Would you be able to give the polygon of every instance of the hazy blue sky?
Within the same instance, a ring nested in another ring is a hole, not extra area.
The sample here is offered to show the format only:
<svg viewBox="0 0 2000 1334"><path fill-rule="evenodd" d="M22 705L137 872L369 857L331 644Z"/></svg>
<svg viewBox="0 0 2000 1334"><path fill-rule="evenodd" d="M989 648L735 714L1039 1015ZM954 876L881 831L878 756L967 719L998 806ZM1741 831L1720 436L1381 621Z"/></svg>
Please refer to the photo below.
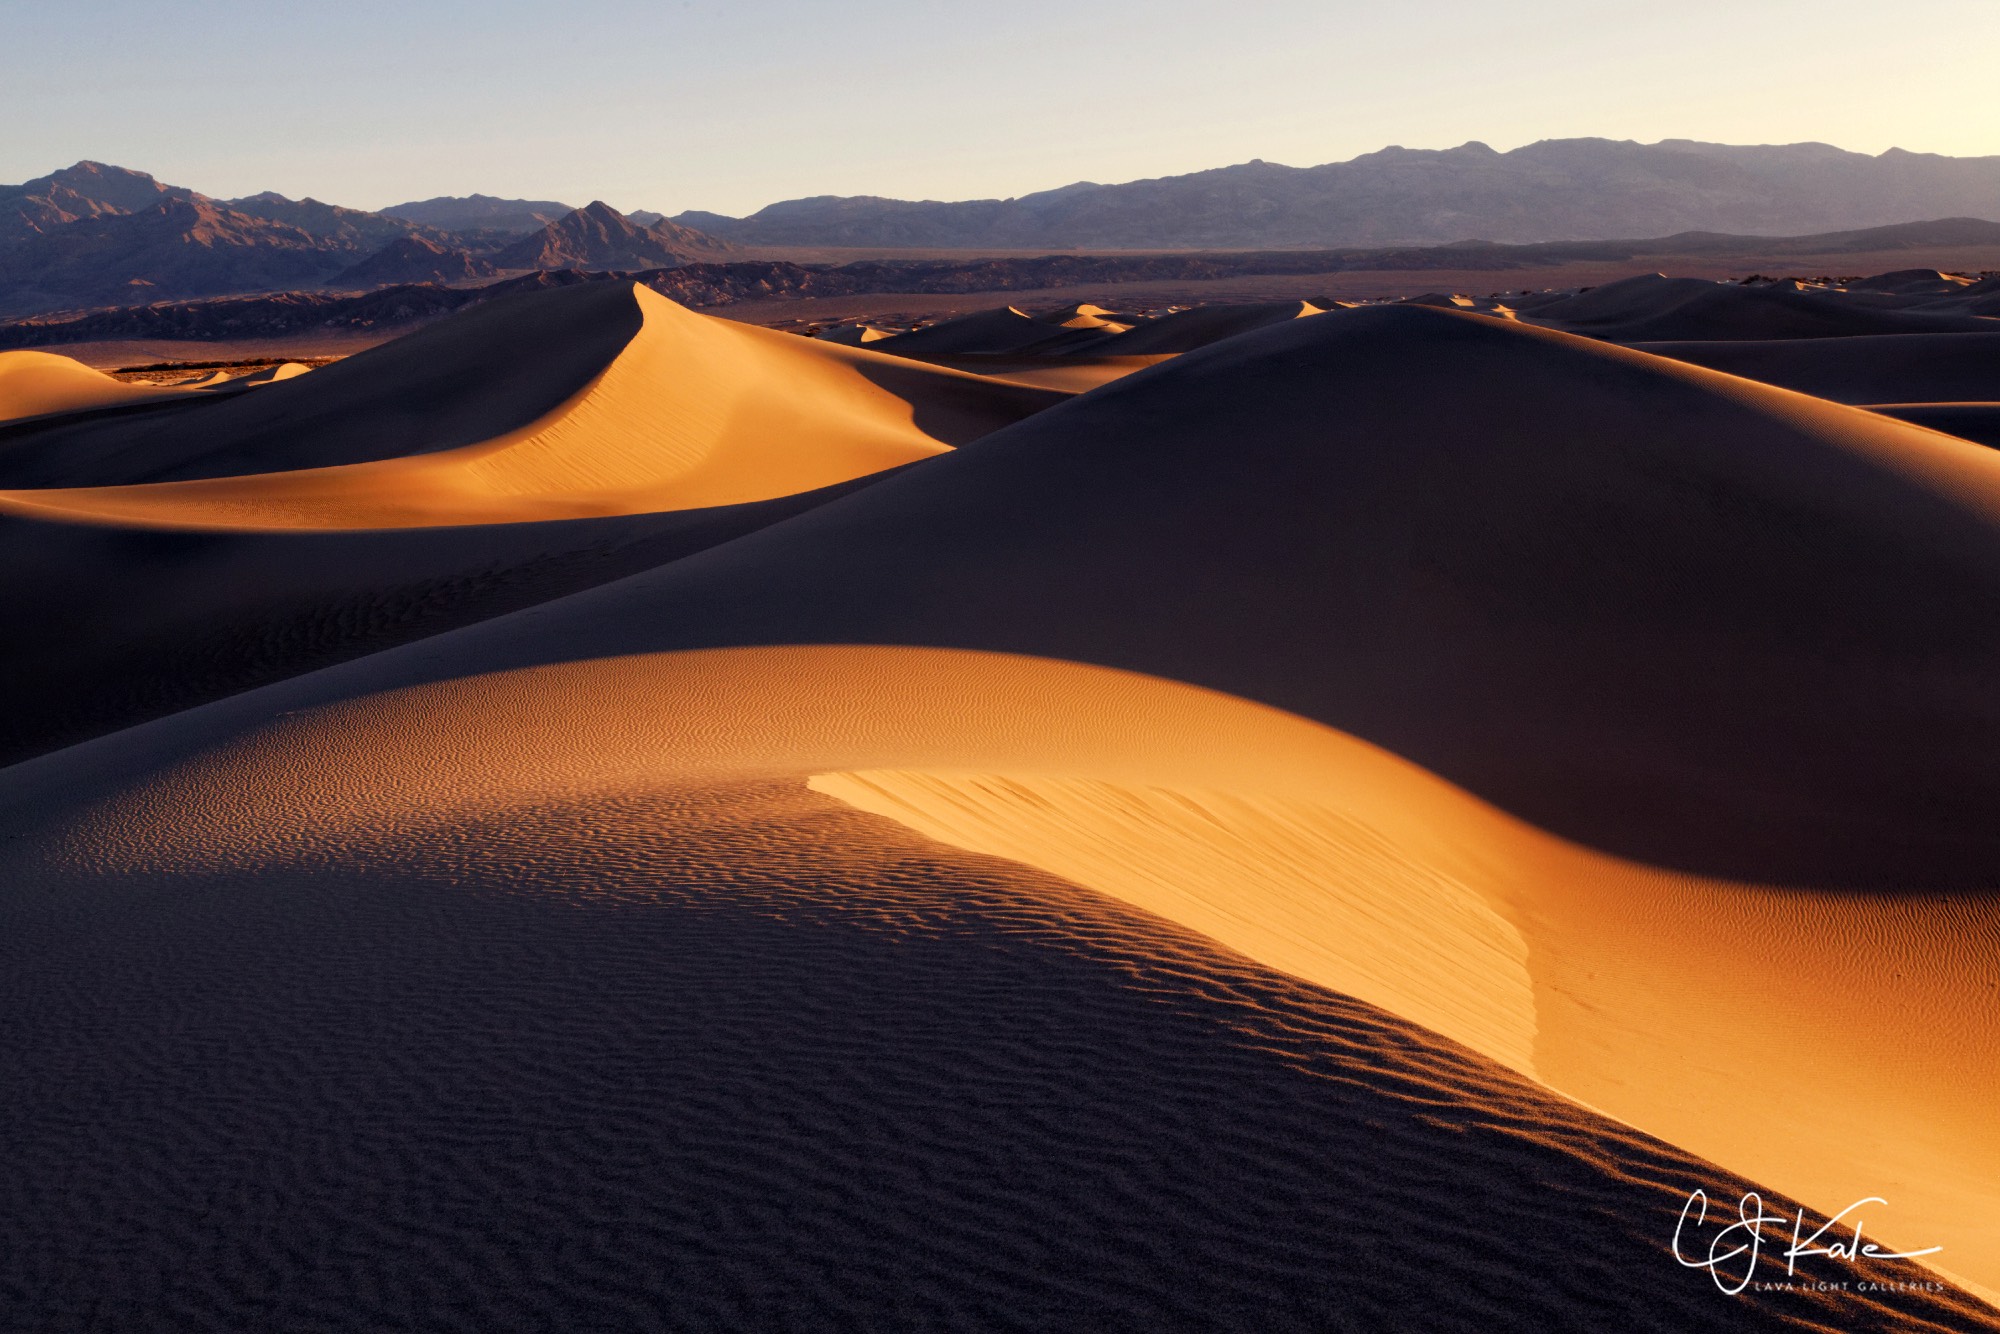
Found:
<svg viewBox="0 0 2000 1334"><path fill-rule="evenodd" d="M1479 138L1502 150L1547 137L1699 138L1730 142L1824 141L1874 153L1891 146L1962 155L2000 153L2000 0L1148 0L738 0L482 0L323 0L318 4L96 0L0 0L0 180L19 181L86 157L120 163L223 197L270 189L363 207L469 191L637 207L745 212L780 198L829 193L941 198L1009 196L1083 179L1117 182L1261 158L1303 166L1386 146L1444 147Z"/></svg>

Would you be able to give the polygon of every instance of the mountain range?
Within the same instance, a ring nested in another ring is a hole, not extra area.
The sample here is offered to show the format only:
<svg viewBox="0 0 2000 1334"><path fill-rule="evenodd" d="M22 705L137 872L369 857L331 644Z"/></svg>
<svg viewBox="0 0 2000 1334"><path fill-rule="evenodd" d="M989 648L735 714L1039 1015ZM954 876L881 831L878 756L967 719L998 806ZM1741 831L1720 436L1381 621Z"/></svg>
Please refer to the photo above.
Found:
<svg viewBox="0 0 2000 1334"><path fill-rule="evenodd" d="M226 201L160 182L144 173L91 161L20 184L0 187L0 313L15 314L250 292L472 280L505 270L655 268L715 257L730 245L671 222L637 223L599 201L581 209L484 198L404 206L424 217L446 217L464 224L461 231L402 216L285 197L271 192Z"/></svg>
<svg viewBox="0 0 2000 1334"><path fill-rule="evenodd" d="M749 245L968 248L1269 248L1446 243L1471 239L1523 242L1666 235L1685 229L1792 236L1952 216L2000 218L2000 157L1956 158L1891 149L1875 157L1818 143L1743 147L1671 139L1651 145L1597 138L1541 141L1504 153L1477 142L1438 151L1391 147L1342 162L1300 168L1259 161L1190 174L1111 185L1082 182L1017 198L954 202L823 196L775 203L741 219L701 211L676 214L676 222Z"/></svg>
<svg viewBox="0 0 2000 1334"><path fill-rule="evenodd" d="M834 196L782 201L741 219L697 211L674 215L479 195L430 198L372 212L270 193L220 200L123 168L88 161L0 191L0 316L258 292L473 281L514 271L652 269L722 259L735 247L929 248L986 251L1285 249L1435 245L1468 241L1532 243L1693 232L1795 237L1937 218L2000 218L2000 157L1951 158L1892 149L1874 157L1821 144L1739 147L1673 139L1650 145L1599 139L1548 140L1501 154L1478 142L1439 152L1393 147L1343 162L1302 169L1259 161L1180 176L1110 185L1083 182L1014 199L948 202Z"/></svg>

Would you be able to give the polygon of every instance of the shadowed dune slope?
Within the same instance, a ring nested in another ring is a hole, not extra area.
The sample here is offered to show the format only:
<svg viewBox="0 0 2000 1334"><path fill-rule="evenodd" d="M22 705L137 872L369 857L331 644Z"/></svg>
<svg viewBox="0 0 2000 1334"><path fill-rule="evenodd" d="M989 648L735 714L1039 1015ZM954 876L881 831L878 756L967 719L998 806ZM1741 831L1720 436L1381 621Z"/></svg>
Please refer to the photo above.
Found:
<svg viewBox="0 0 2000 1334"><path fill-rule="evenodd" d="M569 289L595 318L617 329L633 314L640 326L584 389L541 418L480 443L371 462L217 478L109 487L45 488L0 493L0 509L21 515L144 526L257 530L351 529L519 522L733 505L818 489L940 452L1063 400L1062 392L1009 384L693 314L646 289L619 282ZM258 390L265 400L310 389L317 376Z"/></svg>
<svg viewBox="0 0 2000 1334"><path fill-rule="evenodd" d="M1924 312L1867 305L1840 296L1778 285L1748 286L1651 274L1622 279L1557 301L1536 304L1524 317L1535 323L1613 341L1799 339L1911 333L2000 332L2000 323L1956 312Z"/></svg>
<svg viewBox="0 0 2000 1334"><path fill-rule="evenodd" d="M1757 342L1659 342L1638 344L1640 350L1848 404L2000 401L2000 342L1983 335L1949 334L1909 334L1905 335Z"/></svg>
<svg viewBox="0 0 2000 1334"><path fill-rule="evenodd" d="M171 392L154 386L125 383L62 355L19 350L0 352L0 424L20 419L117 405L157 401L171 396ZM4 447L0 447L0 460L5 458Z"/></svg>

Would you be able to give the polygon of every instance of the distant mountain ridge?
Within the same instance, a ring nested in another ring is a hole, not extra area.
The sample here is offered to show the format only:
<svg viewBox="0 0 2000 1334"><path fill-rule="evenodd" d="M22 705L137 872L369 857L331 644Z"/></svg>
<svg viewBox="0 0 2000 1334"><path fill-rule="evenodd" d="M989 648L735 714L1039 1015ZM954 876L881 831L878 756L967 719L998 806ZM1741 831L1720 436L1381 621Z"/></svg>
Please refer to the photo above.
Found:
<svg viewBox="0 0 2000 1334"><path fill-rule="evenodd" d="M1258 161L1208 171L1113 185L1082 182L1013 199L946 202L827 196L778 202L742 219L696 210L675 215L675 221L742 244L773 246L1150 249L1436 244L1468 240L1537 242L1697 231L1777 235L1829 232L1941 217L2000 217L2000 157L1954 158L1891 149L1875 157L1818 143L1740 147L1672 139L1649 145L1603 139L1546 140L1501 154L1479 141L1444 150L1385 149L1343 162L1300 168Z"/></svg>
<svg viewBox="0 0 2000 1334"><path fill-rule="evenodd" d="M129 169L89 161L14 186L0 186L0 313L17 314L246 293L423 282L463 282L492 276L502 268L656 268L721 254L728 245L662 219L650 227L635 224L600 202L580 211L551 204L548 219L537 222L534 201L438 199L409 211L466 221L466 230L452 230L421 220L266 193L219 200Z"/></svg>
<svg viewBox="0 0 2000 1334"><path fill-rule="evenodd" d="M1800 236L1943 218L1931 228L2000 217L2000 157L1957 159L1892 150L1873 157L1820 144L1757 147L1576 139L1546 141L1501 154L1478 142L1443 151L1390 148L1341 163L1301 169L1262 162L1120 185L1080 183L1015 199L950 203L826 197L778 202L742 220L705 212L621 214L599 200L579 210L549 201L438 197L376 213L268 192L224 201L131 170L90 161L0 189L0 316L262 292L423 282L463 283L510 270L639 270L718 260L743 247L916 247L970 251L1209 251L1387 249L1484 242L1537 243L1670 234Z"/></svg>
<svg viewBox="0 0 2000 1334"><path fill-rule="evenodd" d="M384 215L451 231L488 230L526 234L537 230L573 212L575 206L557 202L499 198L482 194L460 197L442 196L426 200L403 203L379 210Z"/></svg>

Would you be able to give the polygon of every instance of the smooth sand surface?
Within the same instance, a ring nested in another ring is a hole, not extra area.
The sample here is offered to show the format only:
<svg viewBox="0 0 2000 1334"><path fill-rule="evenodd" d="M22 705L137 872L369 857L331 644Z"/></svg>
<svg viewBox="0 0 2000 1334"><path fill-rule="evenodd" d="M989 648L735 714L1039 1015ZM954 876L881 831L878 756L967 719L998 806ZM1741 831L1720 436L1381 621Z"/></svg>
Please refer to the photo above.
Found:
<svg viewBox="0 0 2000 1334"><path fill-rule="evenodd" d="M2000 454L1920 425L1586 338L1420 305L1291 317L1138 370L995 429L991 403L1019 386L774 334L735 343L641 295L642 325L578 404L573 454L630 470L630 436L606 382L660 330L760 388L744 434L714 434L769 486L852 459L853 434L969 421L909 465L682 542L630 577L526 594L518 610L174 714L0 770L0 986L14 987L12 1216L37 1222L0 1251L0 1281L126 1312L168 1295L198 1323L341 1323L455 1302L486 1326L677 1315L707 1328L795 1319L1029 1327L1502 1328L1994 1328L1998 1317L1955 1293L1819 1290L1726 1299L1664 1247L1690 1189L1730 1202L1750 1184L1829 1214L1869 1195L1868 1237L1942 1252L1934 1272L2000 1290L2000 1167L1990 1113L2000 1089L2000 695ZM180 533L132 533L17 516L23 546L115 575ZM512 476L532 499L575 485L545 439ZM1812 1262L1812 1279L1922 1278L1914 1265ZM815 401L837 430L772 444ZM305 1178L286 1214L258 1190L275 1172ZM441 530L497 543L559 524ZM240 614L250 597L222 591L189 622ZM134 1054L111 1082L91 1055L110 1040ZM382 1272L418 1236L441 1263ZM269 532L260 550L357 535Z"/></svg>
<svg viewBox="0 0 2000 1334"><path fill-rule="evenodd" d="M0 493L0 510L15 514L160 527L248 530L377 528L520 522L725 506L814 490L938 453L1061 400L1061 393L1013 385L693 315L644 288L616 283L554 293L593 306L614 298L636 312L640 325L586 386L543 416L477 444L364 462L282 472L110 487L49 487ZM259 391L260 399L315 389L324 373ZM357 377L366 357L337 364Z"/></svg>
<svg viewBox="0 0 2000 1334"><path fill-rule="evenodd" d="M162 387L125 383L63 355L24 350L0 352L0 423L51 414L155 400L170 392Z"/></svg>

